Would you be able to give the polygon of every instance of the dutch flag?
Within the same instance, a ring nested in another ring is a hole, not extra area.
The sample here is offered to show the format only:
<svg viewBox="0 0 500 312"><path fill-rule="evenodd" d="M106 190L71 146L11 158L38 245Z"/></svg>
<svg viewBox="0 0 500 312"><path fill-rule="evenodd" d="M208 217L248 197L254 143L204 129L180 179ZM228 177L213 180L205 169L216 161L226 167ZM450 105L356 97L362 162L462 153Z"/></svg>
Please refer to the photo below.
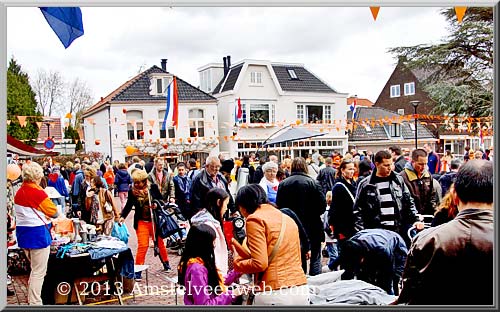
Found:
<svg viewBox="0 0 500 312"><path fill-rule="evenodd" d="M352 119L355 119L356 115L357 98L354 98L353 102L350 106L350 110L352 113Z"/></svg>

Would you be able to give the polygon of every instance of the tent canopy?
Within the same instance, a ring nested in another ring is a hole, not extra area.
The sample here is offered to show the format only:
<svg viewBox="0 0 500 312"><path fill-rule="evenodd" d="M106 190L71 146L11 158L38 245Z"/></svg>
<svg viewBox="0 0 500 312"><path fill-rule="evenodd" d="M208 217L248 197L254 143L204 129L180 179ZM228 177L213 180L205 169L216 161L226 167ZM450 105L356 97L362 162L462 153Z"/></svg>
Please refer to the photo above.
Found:
<svg viewBox="0 0 500 312"><path fill-rule="evenodd" d="M20 141L9 135L7 135L7 151L13 153L17 154L21 157L34 157L51 156L55 156L60 154L57 152L46 151L35 148Z"/></svg>
<svg viewBox="0 0 500 312"><path fill-rule="evenodd" d="M287 131L274 138L268 142L266 142L263 146L263 147L284 142L301 140L304 139L325 135L327 133L321 133L316 131L312 131L302 128L289 128Z"/></svg>

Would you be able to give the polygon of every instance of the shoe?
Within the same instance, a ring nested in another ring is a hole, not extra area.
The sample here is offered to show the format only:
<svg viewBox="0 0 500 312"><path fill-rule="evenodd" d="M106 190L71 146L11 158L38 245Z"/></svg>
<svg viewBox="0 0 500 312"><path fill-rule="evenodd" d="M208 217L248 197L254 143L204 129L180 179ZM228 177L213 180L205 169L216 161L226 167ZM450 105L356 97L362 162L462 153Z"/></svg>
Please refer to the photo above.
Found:
<svg viewBox="0 0 500 312"><path fill-rule="evenodd" d="M138 282L142 281L142 272L136 272L134 278L134 280Z"/></svg>
<svg viewBox="0 0 500 312"><path fill-rule="evenodd" d="M332 270L327 266L329 265L324 265L322 268L321 273L325 273L332 272Z"/></svg>
<svg viewBox="0 0 500 312"><path fill-rule="evenodd" d="M167 261L163 263L164 269L167 273L172 272L172 270L170 266L168 261Z"/></svg>

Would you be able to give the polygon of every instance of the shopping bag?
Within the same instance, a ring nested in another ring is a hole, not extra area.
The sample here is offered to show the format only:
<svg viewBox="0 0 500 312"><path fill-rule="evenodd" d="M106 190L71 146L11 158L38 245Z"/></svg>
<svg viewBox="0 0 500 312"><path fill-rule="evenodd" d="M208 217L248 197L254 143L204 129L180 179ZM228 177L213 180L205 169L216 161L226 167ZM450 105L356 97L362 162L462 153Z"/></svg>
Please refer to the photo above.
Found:
<svg viewBox="0 0 500 312"><path fill-rule="evenodd" d="M127 244L128 243L129 235L130 235L128 231L127 227L125 224L121 224L118 222L114 222L113 228L111 234L112 237L115 237L119 239Z"/></svg>
<svg viewBox="0 0 500 312"><path fill-rule="evenodd" d="M156 222L157 234L159 237L164 239L175 233L179 232L180 234L181 230L178 224L171 214L170 214L161 207L157 207L154 211L156 218Z"/></svg>

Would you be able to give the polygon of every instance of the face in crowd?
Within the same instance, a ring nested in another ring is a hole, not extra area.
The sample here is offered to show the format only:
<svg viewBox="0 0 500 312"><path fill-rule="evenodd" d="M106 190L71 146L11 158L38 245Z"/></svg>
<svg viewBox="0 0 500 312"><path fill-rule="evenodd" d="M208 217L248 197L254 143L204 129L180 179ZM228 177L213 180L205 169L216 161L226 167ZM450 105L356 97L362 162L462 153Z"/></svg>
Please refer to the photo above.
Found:
<svg viewBox="0 0 500 312"><path fill-rule="evenodd" d="M382 177L389 177L393 167L393 162L392 158L387 159L385 158L379 163L375 163L377 170L377 176Z"/></svg>
<svg viewBox="0 0 500 312"><path fill-rule="evenodd" d="M215 178L221 166L220 160L217 158L210 158L206 165L206 170L210 177Z"/></svg>

